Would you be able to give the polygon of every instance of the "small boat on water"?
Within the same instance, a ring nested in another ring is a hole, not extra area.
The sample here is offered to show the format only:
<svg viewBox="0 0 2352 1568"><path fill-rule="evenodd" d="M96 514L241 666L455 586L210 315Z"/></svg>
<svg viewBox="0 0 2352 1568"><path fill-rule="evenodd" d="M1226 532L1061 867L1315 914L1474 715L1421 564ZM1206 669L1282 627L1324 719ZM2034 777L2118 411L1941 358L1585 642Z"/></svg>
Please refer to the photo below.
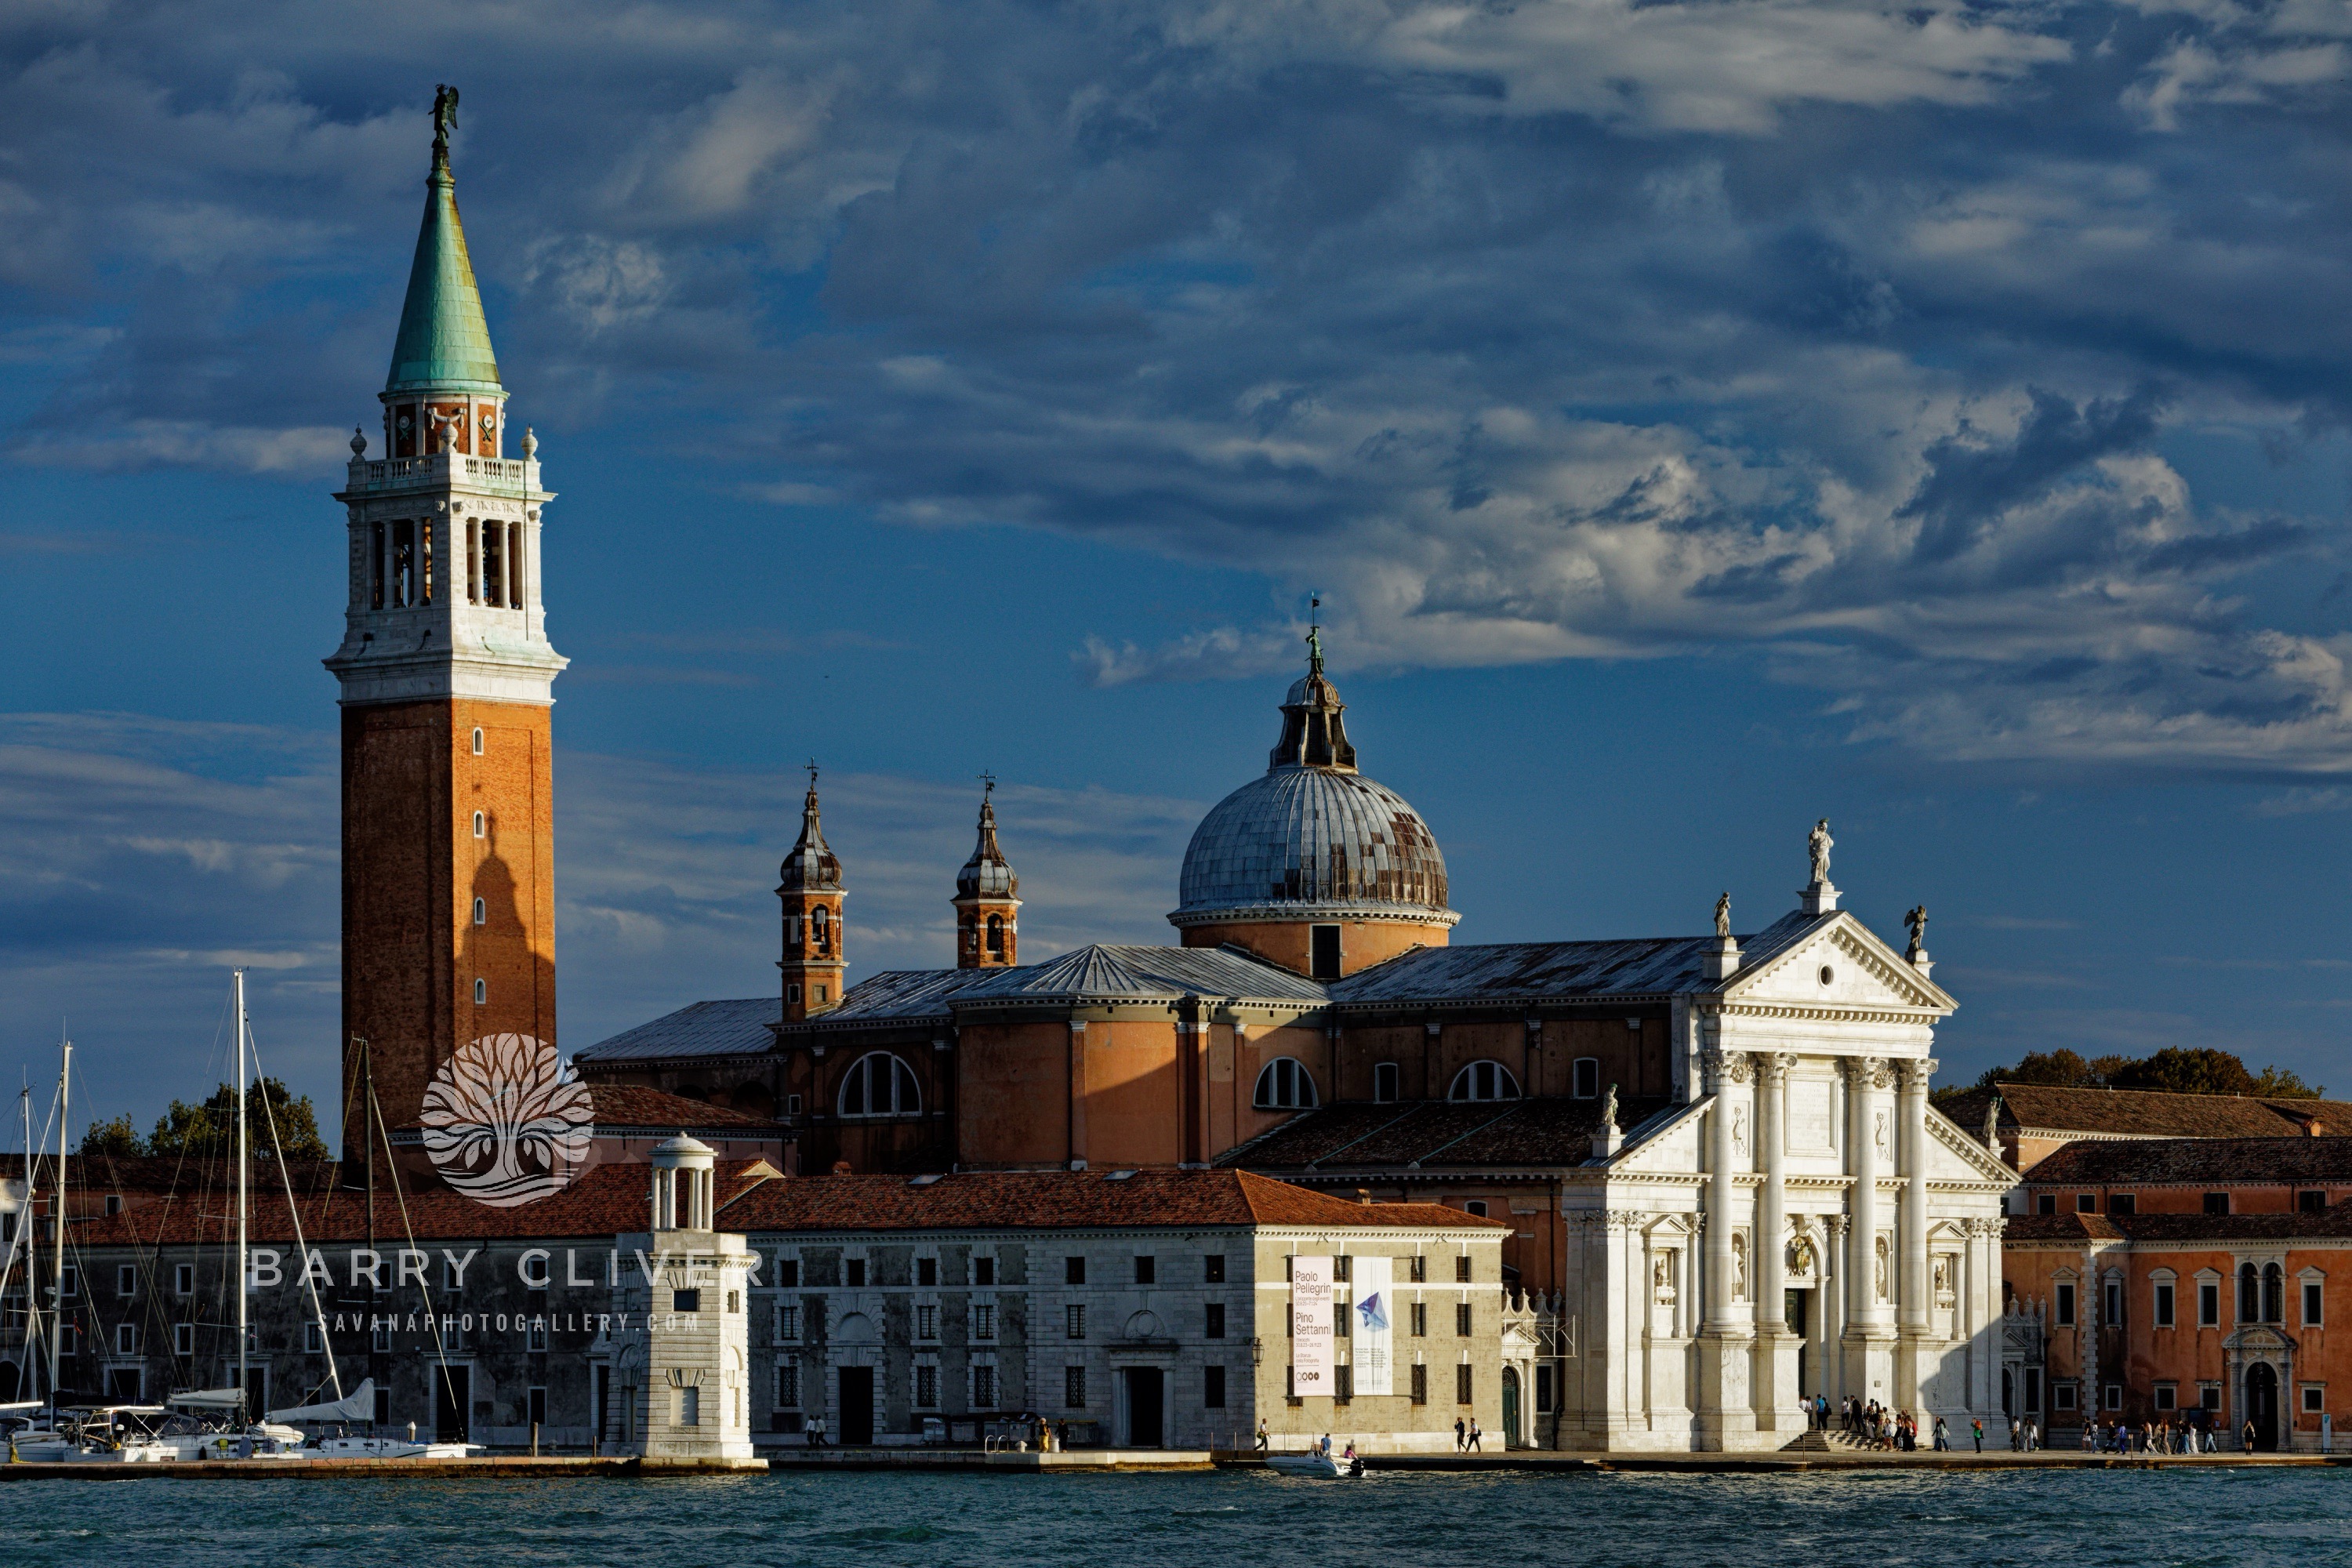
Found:
<svg viewBox="0 0 2352 1568"><path fill-rule="evenodd" d="M1272 1454L1267 1457L1266 1465L1279 1473L1307 1479L1360 1479L1365 1472L1361 1455L1345 1455L1335 1458L1318 1451L1301 1454Z"/></svg>

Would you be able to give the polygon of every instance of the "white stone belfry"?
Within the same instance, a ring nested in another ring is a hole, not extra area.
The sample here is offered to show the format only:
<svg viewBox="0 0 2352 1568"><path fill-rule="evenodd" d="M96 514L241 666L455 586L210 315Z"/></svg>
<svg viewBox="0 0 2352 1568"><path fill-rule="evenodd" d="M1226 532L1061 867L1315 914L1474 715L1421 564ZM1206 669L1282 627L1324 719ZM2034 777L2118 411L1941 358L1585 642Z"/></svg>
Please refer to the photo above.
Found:
<svg viewBox="0 0 2352 1568"><path fill-rule="evenodd" d="M756 1258L743 1237L714 1229L714 1151L695 1139L680 1135L659 1145L651 1155L649 1231L619 1239L624 1267L633 1269L622 1304L631 1325L643 1325L642 1355L624 1352L615 1368L627 1414L623 1445L649 1462L721 1468L758 1468L751 1438L748 1311Z"/></svg>
<svg viewBox="0 0 2352 1568"><path fill-rule="evenodd" d="M1795 910L1752 936L1730 937L1725 905L1674 1001L1676 1100L1568 1173L1561 1201L1569 1236L1561 1321L1574 1350L1564 1366L1559 1441L1563 1448L1648 1451L1778 1449L1806 1433L1806 1401L1854 1397L1916 1415L1925 1445L1939 1415L1960 1433L1971 1415L1997 1415L2003 1342L1999 1252L2003 1196L2016 1178L1973 1132L1957 1127L1929 1105L1934 1027L1957 1004L1839 902L1827 874L1828 823L1812 831L1813 875Z"/></svg>

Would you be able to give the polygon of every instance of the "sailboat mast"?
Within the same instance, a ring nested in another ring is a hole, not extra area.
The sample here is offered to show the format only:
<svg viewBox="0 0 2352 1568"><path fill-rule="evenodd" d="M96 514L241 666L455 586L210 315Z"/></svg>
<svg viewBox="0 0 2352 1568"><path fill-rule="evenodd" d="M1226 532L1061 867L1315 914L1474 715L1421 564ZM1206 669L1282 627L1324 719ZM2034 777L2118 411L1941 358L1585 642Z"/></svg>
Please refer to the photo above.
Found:
<svg viewBox="0 0 2352 1568"><path fill-rule="evenodd" d="M248 1162L246 1098L247 1026L244 969L234 971L236 1045L234 1102L236 1119L234 1152L236 1167L236 1284L238 1386L242 1398L250 1400L248 1328L247 1196Z"/></svg>
<svg viewBox="0 0 2352 1568"><path fill-rule="evenodd" d="M23 1348L26 1381L37 1380L38 1371L36 1352L40 1337L37 1245L38 1232L35 1213L37 1151L35 1146L29 1107L29 1084L20 1089L26 1187L25 1203L18 1226L25 1241L26 1315Z"/></svg>
<svg viewBox="0 0 2352 1568"><path fill-rule="evenodd" d="M53 1251L54 1313L51 1325L49 1367L50 1394L54 1409L61 1372L65 1259L67 1254L66 1176L68 1107L71 1047L70 1039L61 1040L61 1062L59 1084L54 1210L58 1218Z"/></svg>

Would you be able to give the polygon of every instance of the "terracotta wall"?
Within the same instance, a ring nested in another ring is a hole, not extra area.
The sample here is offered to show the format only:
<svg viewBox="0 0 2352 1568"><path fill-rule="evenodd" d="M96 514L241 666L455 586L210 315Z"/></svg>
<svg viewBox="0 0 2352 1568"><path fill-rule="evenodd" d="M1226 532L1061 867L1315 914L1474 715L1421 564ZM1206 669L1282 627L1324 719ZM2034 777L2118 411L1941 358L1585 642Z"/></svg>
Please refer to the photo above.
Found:
<svg viewBox="0 0 2352 1568"><path fill-rule="evenodd" d="M1244 948L1264 959L1304 975L1311 972L1312 925L1338 923L1341 928L1341 974L1350 974L1420 946L1447 946L1450 928L1438 924L1396 921L1350 920L1335 922L1254 921L1185 928L1181 931L1181 944L1189 947L1215 947L1228 943Z"/></svg>

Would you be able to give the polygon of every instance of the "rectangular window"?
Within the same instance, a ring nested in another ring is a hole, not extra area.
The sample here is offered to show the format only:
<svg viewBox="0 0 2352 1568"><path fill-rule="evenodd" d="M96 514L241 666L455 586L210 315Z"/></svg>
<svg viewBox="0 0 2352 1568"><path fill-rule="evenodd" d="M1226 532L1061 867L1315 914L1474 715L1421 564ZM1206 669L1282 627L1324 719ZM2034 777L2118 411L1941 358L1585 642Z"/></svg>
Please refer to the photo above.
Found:
<svg viewBox="0 0 2352 1568"><path fill-rule="evenodd" d="M314 1320L303 1323L302 1346L305 1353L319 1354L324 1351L324 1334L320 1324Z"/></svg>
<svg viewBox="0 0 2352 1568"><path fill-rule="evenodd" d="M545 1317L533 1318L526 1332L526 1352L543 1353L549 1350L549 1331ZM731 1304L735 1293L730 1291L729 1298Z"/></svg>
<svg viewBox="0 0 2352 1568"><path fill-rule="evenodd" d="M376 1320L371 1332L371 1351L379 1353L390 1353L393 1349L393 1331L390 1326L390 1319Z"/></svg>
<svg viewBox="0 0 2352 1568"><path fill-rule="evenodd" d="M1416 1405L1424 1405L1428 1403L1427 1391L1427 1367L1423 1364L1416 1363L1411 1368L1410 1387L1410 1404Z"/></svg>
<svg viewBox="0 0 2352 1568"><path fill-rule="evenodd" d="M2219 1326L2219 1283L2211 1281L2200 1282L2197 1288L2198 1322L2200 1327Z"/></svg>
<svg viewBox="0 0 2352 1568"><path fill-rule="evenodd" d="M2304 1190L2296 1194L2298 1212L2312 1214L2324 1212L2327 1206L2326 1192L2321 1190Z"/></svg>
<svg viewBox="0 0 2352 1568"><path fill-rule="evenodd" d="M996 1308L991 1303L975 1303L970 1309L971 1338L980 1341L993 1341L996 1337Z"/></svg>
<svg viewBox="0 0 2352 1568"><path fill-rule="evenodd" d="M470 518L466 523L466 565L467 603L479 604L481 599L481 580L480 522Z"/></svg>
<svg viewBox="0 0 2352 1568"><path fill-rule="evenodd" d="M1536 1369L1536 1409L1538 1414L1550 1414L1554 1406L1554 1368L1549 1365L1538 1365Z"/></svg>
<svg viewBox="0 0 2352 1568"><path fill-rule="evenodd" d="M2210 1411L2219 1411L2221 1407L2221 1389L2219 1384L2204 1384L2200 1386L2200 1408Z"/></svg>
<svg viewBox="0 0 2352 1568"><path fill-rule="evenodd" d="M916 1261L916 1286L923 1288L936 1287L938 1283L938 1259L934 1258L919 1258Z"/></svg>
<svg viewBox="0 0 2352 1568"><path fill-rule="evenodd" d="M2302 1322L2304 1327L2317 1327L2323 1324L2324 1298L2322 1282L2306 1280L2302 1285Z"/></svg>
<svg viewBox="0 0 2352 1568"><path fill-rule="evenodd" d="M1399 1069L1397 1064L1391 1062L1374 1064L1372 1079L1373 1100L1377 1103L1394 1103L1398 1098L1399 1085Z"/></svg>
<svg viewBox="0 0 2352 1568"><path fill-rule="evenodd" d="M1411 1332L1413 1337L1427 1337L1427 1314L1425 1302L1416 1301L1411 1304Z"/></svg>
<svg viewBox="0 0 2352 1568"><path fill-rule="evenodd" d="M1464 1301L1455 1304L1455 1321L1457 1337L1470 1337L1472 1331L1472 1307L1469 1302Z"/></svg>
<svg viewBox="0 0 2352 1568"><path fill-rule="evenodd" d="M547 1389L541 1385L526 1388L526 1412L529 1425L535 1430L547 1425Z"/></svg>
<svg viewBox="0 0 2352 1568"><path fill-rule="evenodd" d="M1472 1280L1472 1259L1465 1254L1457 1257L1454 1261L1454 1278L1456 1282L1466 1283Z"/></svg>
<svg viewBox="0 0 2352 1568"><path fill-rule="evenodd" d="M135 1265L118 1265L117 1273L117 1293L119 1297L131 1297L136 1294L137 1273Z"/></svg>
<svg viewBox="0 0 2352 1568"><path fill-rule="evenodd" d="M121 1355L136 1354L138 1351L138 1332L136 1324L123 1323L116 1325L114 1349L116 1353Z"/></svg>
<svg viewBox="0 0 2352 1568"><path fill-rule="evenodd" d="M1066 1258L1066 1285L1082 1285L1086 1283L1086 1259L1082 1257Z"/></svg>
<svg viewBox="0 0 2352 1568"><path fill-rule="evenodd" d="M974 1256L971 1261L971 1279L974 1285L983 1287L994 1286L995 1280L995 1258L992 1256Z"/></svg>
<svg viewBox="0 0 2352 1568"><path fill-rule="evenodd" d="M778 1339L786 1342L798 1341L801 1336L801 1309L797 1304L778 1306L776 1330Z"/></svg>
<svg viewBox="0 0 2352 1568"><path fill-rule="evenodd" d="M1065 1368L1065 1406L1071 1408L1085 1408L1087 1403L1087 1369L1081 1365L1071 1365Z"/></svg>
<svg viewBox="0 0 2352 1568"><path fill-rule="evenodd" d="M2076 1385L2070 1382L2060 1382L2053 1384L2053 1406L2055 1410L2071 1412L2076 1409Z"/></svg>
<svg viewBox="0 0 2352 1568"><path fill-rule="evenodd" d="M1410 1260L1409 1279L1414 1283L1422 1283L1426 1281L1426 1256L1416 1254Z"/></svg>
<svg viewBox="0 0 2352 1568"><path fill-rule="evenodd" d="M1149 1255L1139 1255L1134 1258L1134 1282L1139 1285L1150 1285L1156 1283L1156 1258Z"/></svg>
<svg viewBox="0 0 2352 1568"><path fill-rule="evenodd" d="M507 574L508 605L509 608L520 609L524 603L525 556L523 525L518 521L508 524L509 569Z"/></svg>
<svg viewBox="0 0 2352 1568"><path fill-rule="evenodd" d="M1205 1305L1204 1338L1220 1339L1225 1337L1225 1304L1222 1302L1212 1302Z"/></svg>
<svg viewBox="0 0 2352 1568"><path fill-rule="evenodd" d="M678 1425L686 1426L699 1426L699 1399L700 1390L698 1386L687 1386L677 1390L679 1396L678 1410Z"/></svg>
<svg viewBox="0 0 2352 1568"><path fill-rule="evenodd" d="M181 1263L174 1266L173 1278L173 1290L175 1295L184 1297L193 1295L194 1289L194 1268L193 1264Z"/></svg>
<svg viewBox="0 0 2352 1568"><path fill-rule="evenodd" d="M918 1304L916 1310L916 1338L922 1340L936 1340L938 1336L938 1307L933 1304Z"/></svg>
<svg viewBox="0 0 2352 1568"><path fill-rule="evenodd" d="M1341 1363L1335 1368L1335 1382L1334 1395L1336 1403L1347 1403L1352 1401L1352 1364Z"/></svg>
<svg viewBox="0 0 2352 1568"><path fill-rule="evenodd" d="M1343 1282L1352 1282L1352 1256L1340 1253L1334 1258L1334 1277L1336 1280Z"/></svg>
<svg viewBox="0 0 2352 1568"><path fill-rule="evenodd" d="M2157 1384L2153 1389L2154 1407L2160 1412L2170 1412L2178 1409L2178 1395L2177 1385L2172 1384Z"/></svg>
<svg viewBox="0 0 2352 1568"><path fill-rule="evenodd" d="M1588 1100L1600 1098L1600 1063L1597 1058L1578 1058L1572 1062L1571 1078L1572 1098Z"/></svg>
<svg viewBox="0 0 2352 1568"><path fill-rule="evenodd" d="M802 1401L801 1384L801 1369L795 1361L785 1361L775 1368L775 1409L792 1411L800 1409Z"/></svg>
<svg viewBox="0 0 2352 1568"><path fill-rule="evenodd" d="M1455 1395L1457 1404L1465 1405L1474 1403L1474 1378L1472 1366L1467 1363L1459 1363L1456 1368L1456 1384Z"/></svg>
<svg viewBox="0 0 2352 1568"><path fill-rule="evenodd" d="M173 1325L173 1353L178 1356L193 1356L195 1348L194 1324L187 1322L180 1322Z"/></svg>
<svg viewBox="0 0 2352 1568"><path fill-rule="evenodd" d="M2061 1281L2054 1288L2054 1322L2060 1326L2074 1326L2075 1322L2075 1285Z"/></svg>
<svg viewBox="0 0 2352 1568"><path fill-rule="evenodd" d="M1066 1338L1072 1340L1083 1340L1086 1336L1086 1307L1082 1304L1073 1303L1066 1306Z"/></svg>
<svg viewBox="0 0 2352 1568"><path fill-rule="evenodd" d="M972 1408L977 1411L992 1411L997 1407L996 1374L997 1369L993 1364L975 1364L971 1369Z"/></svg>
<svg viewBox="0 0 2352 1568"><path fill-rule="evenodd" d="M2168 1282L2158 1282L2153 1289L2153 1316L2155 1326L2161 1328L2171 1328L2175 1326L2175 1286Z"/></svg>
<svg viewBox="0 0 2352 1568"><path fill-rule="evenodd" d="M699 1312L699 1289L682 1289L673 1291L673 1311L681 1314L691 1314Z"/></svg>
<svg viewBox="0 0 2352 1568"><path fill-rule="evenodd" d="M2050 1193L2038 1195L2036 1212L2043 1215L2054 1215L2056 1212L2056 1196Z"/></svg>
<svg viewBox="0 0 2352 1568"><path fill-rule="evenodd" d="M1203 1279L1205 1283L1219 1284L1226 1282L1226 1257L1221 1253L1203 1256Z"/></svg>
<svg viewBox="0 0 2352 1568"><path fill-rule="evenodd" d="M1223 1409L1226 1404L1225 1367L1213 1364L1203 1368L1203 1408Z"/></svg>
<svg viewBox="0 0 2352 1568"><path fill-rule="evenodd" d="M2081 1193L2076 1195L2076 1212L2089 1214L2097 1212L2096 1194L2088 1193Z"/></svg>
<svg viewBox="0 0 2352 1568"><path fill-rule="evenodd" d="M2325 1409L2324 1384L2305 1384L2301 1387L2302 1400L2302 1409L2305 1413L2315 1415L2323 1413Z"/></svg>
<svg viewBox="0 0 2352 1568"><path fill-rule="evenodd" d="M2123 1300L2124 1297L2122 1281L2111 1279L2105 1281L2102 1300L2102 1326L2117 1326L2124 1321Z"/></svg>
<svg viewBox="0 0 2352 1568"><path fill-rule="evenodd" d="M2136 1215L2136 1194L2129 1193L2110 1194L2108 1200L2108 1211L2111 1215Z"/></svg>
<svg viewBox="0 0 2352 1568"><path fill-rule="evenodd" d="M2123 1387L2121 1384L2111 1383L2104 1385L2104 1408L2108 1411L2120 1411L2123 1406Z"/></svg>
<svg viewBox="0 0 2352 1568"><path fill-rule="evenodd" d="M938 1405L939 1369L936 1364L919 1363L915 1367L914 1390L914 1403L918 1408L936 1408Z"/></svg>
<svg viewBox="0 0 2352 1568"><path fill-rule="evenodd" d="M2227 1191L2204 1193L2202 1203L2203 1214L2225 1215L2231 1212L2230 1194Z"/></svg>
<svg viewBox="0 0 2352 1568"><path fill-rule="evenodd" d="M1318 924L1311 926L1311 977L1319 980L1336 980L1341 977L1341 928L1336 924Z"/></svg>
<svg viewBox="0 0 2352 1568"><path fill-rule="evenodd" d="M63 1268L58 1289L59 1295L66 1300L79 1297L79 1269L73 1266L68 1266Z"/></svg>
<svg viewBox="0 0 2352 1568"><path fill-rule="evenodd" d="M864 1289L866 1283L866 1262L864 1258L853 1258L845 1260L845 1285L851 1289Z"/></svg>
<svg viewBox="0 0 2352 1568"><path fill-rule="evenodd" d="M796 1289L800 1284L800 1261L796 1258L779 1257L775 1264L775 1283L781 1288Z"/></svg>
<svg viewBox="0 0 2352 1568"><path fill-rule="evenodd" d="M1342 1340L1351 1339L1351 1321L1354 1313L1349 1304L1345 1302L1335 1302L1333 1308L1334 1337Z"/></svg>

